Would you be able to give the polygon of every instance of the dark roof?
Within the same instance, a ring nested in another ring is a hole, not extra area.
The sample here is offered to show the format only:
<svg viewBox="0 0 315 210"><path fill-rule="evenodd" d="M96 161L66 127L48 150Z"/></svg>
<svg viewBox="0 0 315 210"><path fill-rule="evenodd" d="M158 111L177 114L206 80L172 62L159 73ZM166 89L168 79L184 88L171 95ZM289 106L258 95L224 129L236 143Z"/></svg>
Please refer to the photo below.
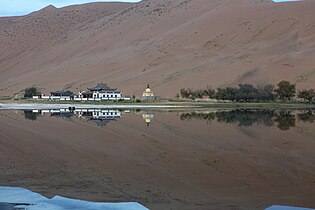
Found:
<svg viewBox="0 0 315 210"><path fill-rule="evenodd" d="M88 88L88 90L93 91L113 91L117 90L115 89L110 88L107 84L101 83L97 84L94 88Z"/></svg>
<svg viewBox="0 0 315 210"><path fill-rule="evenodd" d="M62 91L52 91L51 94L62 94L64 92Z"/></svg>
<svg viewBox="0 0 315 210"><path fill-rule="evenodd" d="M89 91L87 92L83 92L80 94L85 95L90 95L94 93Z"/></svg>
<svg viewBox="0 0 315 210"><path fill-rule="evenodd" d="M62 96L73 96L73 93L70 91L65 91L67 92L61 91L55 91L51 92L51 94L55 95L59 94L58 95L60 94Z"/></svg>

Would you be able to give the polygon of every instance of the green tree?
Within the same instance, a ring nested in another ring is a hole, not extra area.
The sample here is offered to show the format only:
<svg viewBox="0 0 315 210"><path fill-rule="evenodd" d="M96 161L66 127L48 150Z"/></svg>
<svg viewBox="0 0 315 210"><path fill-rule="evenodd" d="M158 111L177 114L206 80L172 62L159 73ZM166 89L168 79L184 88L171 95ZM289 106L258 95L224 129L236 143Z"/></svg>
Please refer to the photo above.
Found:
<svg viewBox="0 0 315 210"><path fill-rule="evenodd" d="M34 86L32 87L26 88L25 90L24 97L26 98L30 98L37 95L38 93L38 91L36 87Z"/></svg>
<svg viewBox="0 0 315 210"><path fill-rule="evenodd" d="M188 89L182 88L180 91L180 96L183 98L189 98L190 94L191 90L190 92L190 89Z"/></svg>
<svg viewBox="0 0 315 210"><path fill-rule="evenodd" d="M203 98L203 97L205 94L204 90L198 89L200 90L192 91L191 90L191 94L192 98Z"/></svg>
<svg viewBox="0 0 315 210"><path fill-rule="evenodd" d="M239 101L244 101L248 102L250 101L257 100L258 92L257 88L250 84L239 84L239 87L236 94L236 100Z"/></svg>
<svg viewBox="0 0 315 210"><path fill-rule="evenodd" d="M260 101L273 101L275 98L275 96L273 92L274 92L274 86L270 84L266 85L262 87L258 87L258 94L257 99Z"/></svg>
<svg viewBox="0 0 315 210"><path fill-rule="evenodd" d="M281 82L277 84L277 89L275 89L275 92L280 99L283 100L291 100L296 94L296 85L291 83L287 81L281 81Z"/></svg>
<svg viewBox="0 0 315 210"><path fill-rule="evenodd" d="M218 88L216 95L216 99L221 100L228 100L235 101L236 99L236 95L238 91L238 89L236 88L231 87L227 87L225 88Z"/></svg>
<svg viewBox="0 0 315 210"><path fill-rule="evenodd" d="M300 98L311 103L315 98L315 91L314 89L310 89L308 90L303 90L298 93L298 98Z"/></svg>

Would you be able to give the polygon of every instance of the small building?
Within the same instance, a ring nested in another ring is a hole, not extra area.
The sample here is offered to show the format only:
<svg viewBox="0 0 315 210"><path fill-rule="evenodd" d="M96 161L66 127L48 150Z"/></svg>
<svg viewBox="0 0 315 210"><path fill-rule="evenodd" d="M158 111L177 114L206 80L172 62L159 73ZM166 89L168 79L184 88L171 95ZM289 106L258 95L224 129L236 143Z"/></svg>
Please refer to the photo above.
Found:
<svg viewBox="0 0 315 210"><path fill-rule="evenodd" d="M31 98L36 99L42 99L43 95L44 96L46 95L44 94L40 92L38 93Z"/></svg>
<svg viewBox="0 0 315 210"><path fill-rule="evenodd" d="M55 100L68 101L72 100L74 97L73 93L70 91L65 91L67 92L61 91L55 91L51 92L51 95L49 99L51 100Z"/></svg>
<svg viewBox="0 0 315 210"><path fill-rule="evenodd" d="M89 91L82 91L80 92L79 93L78 98L88 99L91 98L92 100L93 96L93 92Z"/></svg>
<svg viewBox="0 0 315 210"><path fill-rule="evenodd" d="M148 84L146 89L143 93L142 98L143 101L155 101L156 99L156 98L152 90L151 89L149 84Z"/></svg>
<svg viewBox="0 0 315 210"><path fill-rule="evenodd" d="M32 99L36 99L59 101L68 101L72 100L77 101L103 101L101 100L113 101L123 100L127 101L132 99L129 97L124 97L121 91L117 91L117 89L110 88L107 84L101 83L96 85L96 86L91 88L87 88L87 90L81 91L77 94L79 95L75 95L70 91L56 91L50 92L50 96L45 96L44 94L40 94L32 97L34 98Z"/></svg>

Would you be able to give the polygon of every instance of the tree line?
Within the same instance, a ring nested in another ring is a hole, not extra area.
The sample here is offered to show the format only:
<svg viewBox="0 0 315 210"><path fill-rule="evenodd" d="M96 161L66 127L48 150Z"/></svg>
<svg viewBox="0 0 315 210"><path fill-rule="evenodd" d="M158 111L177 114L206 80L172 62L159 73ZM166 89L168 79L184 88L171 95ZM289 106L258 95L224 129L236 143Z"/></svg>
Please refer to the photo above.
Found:
<svg viewBox="0 0 315 210"><path fill-rule="evenodd" d="M39 92L37 87L33 86L32 87L26 88L24 91L24 98L32 98L33 96L37 96L41 94L41 92ZM68 90L68 91L63 92L63 95L66 96L70 96L74 94L73 92Z"/></svg>
<svg viewBox="0 0 315 210"><path fill-rule="evenodd" d="M187 89L183 88L178 95L178 97L190 99L207 98L221 100L227 100L235 102L260 102L262 101L267 102L279 100L286 101L290 101L296 97L310 103L314 101L315 97L315 89L310 89L298 91L296 89L296 85L291 83L287 81L282 81L276 85L276 87L270 84L264 86L260 86L256 87L251 84L239 84L238 87L227 87L215 89L210 88L194 90L189 88Z"/></svg>

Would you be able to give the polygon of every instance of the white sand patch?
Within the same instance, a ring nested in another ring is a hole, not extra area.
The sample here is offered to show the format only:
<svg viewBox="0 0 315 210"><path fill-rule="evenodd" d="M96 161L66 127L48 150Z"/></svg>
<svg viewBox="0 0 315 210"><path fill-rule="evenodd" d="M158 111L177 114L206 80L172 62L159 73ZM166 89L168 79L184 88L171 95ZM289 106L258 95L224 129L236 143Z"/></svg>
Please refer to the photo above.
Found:
<svg viewBox="0 0 315 210"><path fill-rule="evenodd" d="M41 195L22 188L10 187L0 187L0 203L5 203L22 204L16 207L28 210L44 210L42 209L51 210L149 210L140 204L135 202L113 203L105 203L91 202L85 201L66 198L60 196L56 196L51 199L49 199Z"/></svg>

